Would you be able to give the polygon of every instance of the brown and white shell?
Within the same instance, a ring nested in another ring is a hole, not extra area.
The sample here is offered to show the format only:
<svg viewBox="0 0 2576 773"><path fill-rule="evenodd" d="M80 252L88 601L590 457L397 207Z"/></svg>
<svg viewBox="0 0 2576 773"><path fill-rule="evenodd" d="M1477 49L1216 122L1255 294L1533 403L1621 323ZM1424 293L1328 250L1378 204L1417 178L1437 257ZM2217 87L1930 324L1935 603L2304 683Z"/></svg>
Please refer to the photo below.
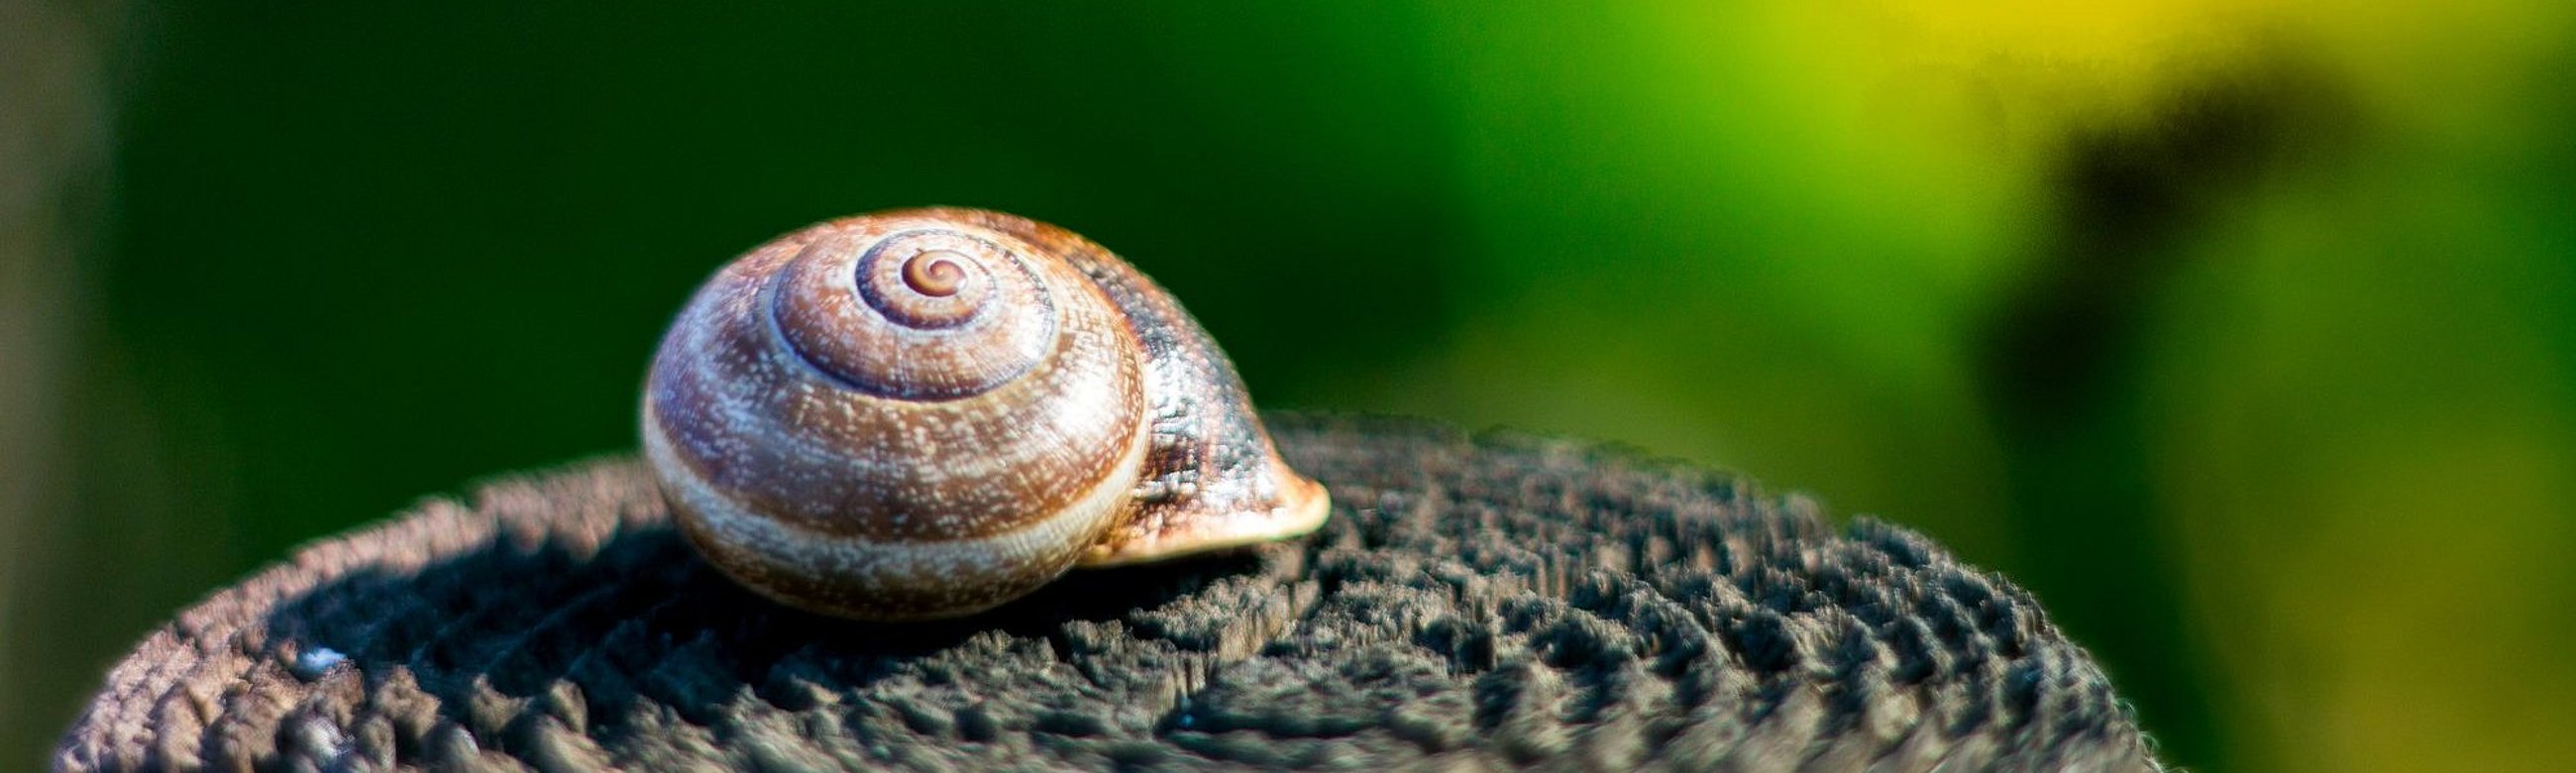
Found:
<svg viewBox="0 0 2576 773"><path fill-rule="evenodd" d="M993 211L943 208L891 211L830 221L772 240L724 267L699 290L666 333L647 378L642 409L643 444L683 532L712 563L749 588L796 607L865 620L969 615L1026 594L1072 568L1141 562L1300 535L1320 525L1329 509L1325 489L1282 463L1226 356L1168 294L1107 250L1064 229Z"/></svg>

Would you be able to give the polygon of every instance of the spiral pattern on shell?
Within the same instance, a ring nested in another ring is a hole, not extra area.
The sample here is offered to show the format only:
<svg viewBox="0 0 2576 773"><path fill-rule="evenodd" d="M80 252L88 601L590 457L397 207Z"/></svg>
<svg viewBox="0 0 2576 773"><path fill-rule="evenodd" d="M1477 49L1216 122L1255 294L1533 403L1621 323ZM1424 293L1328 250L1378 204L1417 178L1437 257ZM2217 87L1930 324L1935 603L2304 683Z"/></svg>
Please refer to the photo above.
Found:
<svg viewBox="0 0 2576 773"><path fill-rule="evenodd" d="M688 536L713 563L752 589L794 605L845 616L891 619L964 615L1026 593L1080 561L1109 562L1112 531L1127 528L1139 545L1192 519L1163 517L1138 525L1157 480L1197 480L1192 458L1255 458L1191 449L1189 427L1156 429L1172 405L1201 401L1152 384L1187 369L1155 359L1147 342L1177 340L1164 331L1141 331L1135 288L1101 283L1102 275L1161 292L1089 242L1029 221L973 210L913 210L834 220L757 247L710 278L673 324L648 375L643 411L645 448ZM1242 476L1240 503L1222 503L1225 510L1321 519L1321 491L1273 461ZM1212 389L1240 406L1240 386L1216 354L1223 378ZM1273 500L1310 489L1315 495L1288 514ZM1180 550L1218 543L1192 536L1166 542ZM1273 454L1255 422L1247 440Z"/></svg>
<svg viewBox="0 0 2576 773"><path fill-rule="evenodd" d="M1009 245L948 228L919 228L892 233L836 235L807 246L775 276L770 311L784 339L806 362L852 387L876 395L917 400L953 399L984 393L1018 379L1056 350L1060 340L1056 295ZM1074 292L1065 302L1106 307L1107 300Z"/></svg>

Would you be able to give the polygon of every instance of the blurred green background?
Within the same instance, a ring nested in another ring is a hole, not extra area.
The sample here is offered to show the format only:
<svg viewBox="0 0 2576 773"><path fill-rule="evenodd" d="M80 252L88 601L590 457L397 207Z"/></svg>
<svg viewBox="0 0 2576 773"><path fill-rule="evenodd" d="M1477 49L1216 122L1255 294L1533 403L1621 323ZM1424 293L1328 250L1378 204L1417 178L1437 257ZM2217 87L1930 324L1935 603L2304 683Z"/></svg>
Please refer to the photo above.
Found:
<svg viewBox="0 0 2576 773"><path fill-rule="evenodd" d="M636 386L659 329L701 277L750 244L826 216L931 202L995 207L1059 223L1113 247L1173 290L1230 349L1263 406L1412 414L1605 439L1724 467L1915 527L2028 587L2110 670L2172 762L2209 770L2556 770L2576 753L2576 343L2576 10L2561 2L1709 2L1497 4L1416 0L1339 5L783 3L744 13L490 3L354 4L0 0L0 760L37 761L110 662L175 610L294 547L492 475L632 448Z"/></svg>

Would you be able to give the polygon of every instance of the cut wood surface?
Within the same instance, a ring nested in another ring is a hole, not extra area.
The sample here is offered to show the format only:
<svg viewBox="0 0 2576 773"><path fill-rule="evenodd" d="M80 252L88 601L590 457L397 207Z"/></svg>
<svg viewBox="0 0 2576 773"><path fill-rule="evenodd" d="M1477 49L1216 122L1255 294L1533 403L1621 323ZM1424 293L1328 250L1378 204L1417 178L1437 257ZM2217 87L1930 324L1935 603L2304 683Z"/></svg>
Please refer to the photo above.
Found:
<svg viewBox="0 0 2576 773"><path fill-rule="evenodd" d="M432 501L401 517L312 546L180 614L119 664L55 753L58 769L514 770L1199 769L1242 767L1839 770L2155 770L2141 733L2102 674L2021 589L1955 561L1926 537L1870 519L1837 527L1805 499L1764 496L1745 479L1580 443L1507 434L1473 438L1424 422L1277 415L1272 426L1289 461L1331 487L1335 512L1321 532L1296 542L1164 564L1073 573L1031 596L975 618L924 624L860 624L793 611L739 589L698 559L672 528L647 472L631 459L606 460L490 483L462 502Z"/></svg>

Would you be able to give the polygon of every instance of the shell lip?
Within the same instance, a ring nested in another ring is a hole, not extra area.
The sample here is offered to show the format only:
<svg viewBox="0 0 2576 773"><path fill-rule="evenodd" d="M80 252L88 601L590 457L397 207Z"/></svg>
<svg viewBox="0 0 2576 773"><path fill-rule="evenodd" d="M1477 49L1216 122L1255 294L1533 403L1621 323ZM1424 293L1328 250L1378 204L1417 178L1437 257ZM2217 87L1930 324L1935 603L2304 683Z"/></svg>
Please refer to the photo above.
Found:
<svg viewBox="0 0 2576 773"><path fill-rule="evenodd" d="M1195 515L1179 527L1153 531L1123 541L1094 544L1076 564L1083 568L1114 567L1154 562L1280 541L1314 532L1329 518L1332 503L1327 488L1274 461L1271 471L1283 489L1276 505L1267 509Z"/></svg>

